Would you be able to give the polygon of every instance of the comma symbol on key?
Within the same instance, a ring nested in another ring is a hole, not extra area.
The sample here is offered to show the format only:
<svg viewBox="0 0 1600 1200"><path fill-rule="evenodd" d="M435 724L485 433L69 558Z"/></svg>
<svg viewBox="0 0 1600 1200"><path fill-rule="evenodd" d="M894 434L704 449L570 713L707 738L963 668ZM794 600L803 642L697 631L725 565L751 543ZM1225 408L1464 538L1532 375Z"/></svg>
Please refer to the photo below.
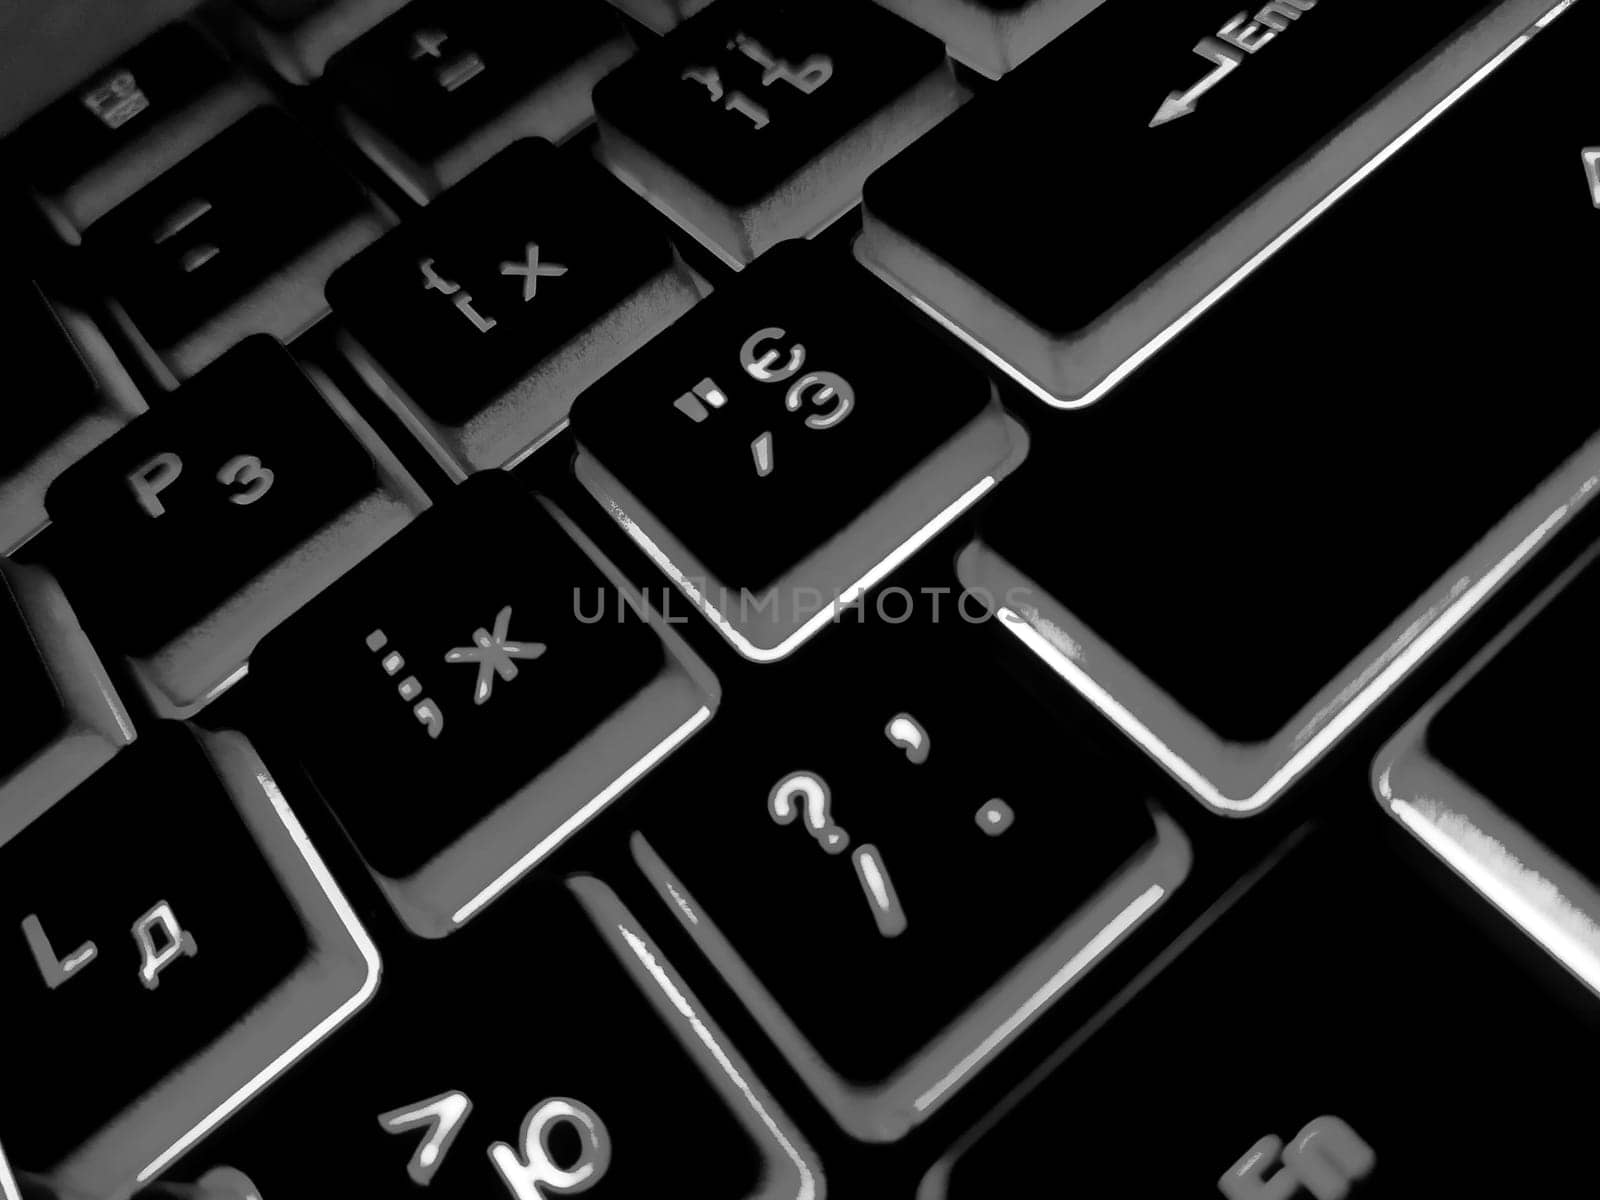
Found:
<svg viewBox="0 0 1600 1200"><path fill-rule="evenodd" d="M426 697L418 698L421 692L421 685L413 674L399 681L398 692L404 700L415 701L412 710L417 720L426 727L430 738L437 739L442 732L444 721L442 710L434 701ZM382 658L381 664L386 674L392 677L400 672L405 666L405 660L399 653L391 651ZM366 637L366 646L373 652L380 652L388 645L387 637L381 629L375 629Z"/></svg>

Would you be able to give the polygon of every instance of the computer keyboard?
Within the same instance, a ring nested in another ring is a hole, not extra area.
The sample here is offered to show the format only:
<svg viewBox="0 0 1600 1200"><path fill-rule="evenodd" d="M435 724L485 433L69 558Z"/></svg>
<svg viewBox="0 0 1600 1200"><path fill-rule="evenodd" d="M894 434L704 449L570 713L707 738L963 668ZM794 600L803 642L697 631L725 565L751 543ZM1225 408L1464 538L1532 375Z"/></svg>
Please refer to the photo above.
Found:
<svg viewBox="0 0 1600 1200"><path fill-rule="evenodd" d="M1284 0L1251 8L1106 0L585 0L526 6L403 0L208 0L118 13L112 58L0 113L0 317L9 333L0 443L0 1032L0 1200L332 1200L353 1196L798 1200L1125 1194L1239 1199L1592 1193L1583 1075L1600 1048L1600 870L1584 778L1600 473L1584 264L1600 233L1600 117L1590 96L1600 0L1400 5ZM10 27L41 46L83 16L33 0Z"/></svg>

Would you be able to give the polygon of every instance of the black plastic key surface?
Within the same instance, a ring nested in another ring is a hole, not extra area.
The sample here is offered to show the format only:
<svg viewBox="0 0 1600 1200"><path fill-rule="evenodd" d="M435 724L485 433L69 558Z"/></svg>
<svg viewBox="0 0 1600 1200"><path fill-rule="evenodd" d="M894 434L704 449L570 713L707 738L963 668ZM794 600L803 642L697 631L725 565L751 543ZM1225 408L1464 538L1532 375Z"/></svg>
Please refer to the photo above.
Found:
<svg viewBox="0 0 1600 1200"><path fill-rule="evenodd" d="M333 274L326 291L336 314L424 415L444 423L460 425L619 306L674 262L670 242L640 219L636 200L593 164L537 138L515 143Z"/></svg>
<svg viewBox="0 0 1600 1200"><path fill-rule="evenodd" d="M616 621L620 601L614 589L553 518L505 473L493 472L469 480L261 643L251 668L274 697L303 714L293 742L309 773L373 870L395 879L409 876L556 760L648 683L663 668L662 642L638 620ZM612 617L602 621L579 619L598 605Z"/></svg>
<svg viewBox="0 0 1600 1200"><path fill-rule="evenodd" d="M1565 291L1574 255L1600 251L1600 223L1580 151L1600 137L1582 94L1598 13L1579 4L1537 35L1369 180L1255 273L1103 402L1066 416L1059 440L1038 439L1034 459L1058 454L1070 470L1018 472L983 515L981 541L1060 603L1054 619L1073 640L1089 630L1225 743L1260 743L1318 727L1473 584L1502 562L1582 485L1582 472L1535 502L1532 494L1600 429L1597 411L1577 398L1590 368L1590 319L1582 307L1533 301ZM1482 243L1489 226L1519 229L1516 252ZM1143 707L1148 693L1107 676L1119 699ZM1474 185L1463 188L1457 171L1473 161Z"/></svg>
<svg viewBox="0 0 1600 1200"><path fill-rule="evenodd" d="M1252 13L1230 0L1164 0L1153 4L1104 3L995 88L871 178L864 197L869 215L989 298L981 324L1015 318L1057 349L1075 344L1130 295L1154 284L1157 275L1471 20L1493 6L1477 0L1404 5L1283 0ZM1082 386L1070 387L1063 379L1039 381L1065 399L1080 396L1116 363L1074 367ZM968 305L952 286L924 298L968 324ZM865 251L894 272L890 251ZM1230 244L1212 252L1217 261L1234 250Z"/></svg>
<svg viewBox="0 0 1600 1200"><path fill-rule="evenodd" d="M701 744L674 767L696 773L699 802L692 820L669 804L642 804L634 852L668 904L766 1022L809 1080L817 1062L855 1094L881 1096L866 1113L813 1079L850 1132L875 1140L899 1135L928 1105L923 1092L1014 1013L1028 993L999 999L991 992L1010 972L1036 968L1046 977L1039 956L1072 953L1041 948L1137 860L1148 861L1158 842L1147 795L1078 731L1057 722L993 659L990 633L959 618L954 595L921 594L890 599L886 619L851 620L776 668L761 704L726 710ZM769 1019L766 995L804 1044ZM684 786L660 775L661 800ZM980 1023L949 1034L964 1015ZM1183 873L1161 875L1167 888ZM775 913L803 915L774 923Z"/></svg>
<svg viewBox="0 0 1600 1200"><path fill-rule="evenodd" d="M183 24L165 26L22 125L13 136L12 144L33 187L49 195L63 190L143 136L150 127L171 118L229 77L229 66L196 30Z"/></svg>
<svg viewBox="0 0 1600 1200"><path fill-rule="evenodd" d="M876 6L827 0L786 3L721 0L606 77L594 90L595 109L607 136L620 135L623 144L612 157L693 225L702 202L738 213L772 197L798 211L834 177L859 171L857 179L954 106L953 87L921 102L918 111L877 135L873 161L826 158L944 67L944 46L904 20ZM775 239L746 230L741 244L725 247L746 262ZM853 194L835 198L834 210L813 214L818 224L855 200ZM714 224L700 231L726 243L731 239ZM811 228L782 228L775 237L804 236Z"/></svg>
<svg viewBox="0 0 1600 1200"><path fill-rule="evenodd" d="M107 282L140 334L160 353L171 350L367 209L362 192L280 110L260 109L250 113L90 227L84 242L105 272Z"/></svg>
<svg viewBox="0 0 1600 1200"><path fill-rule="evenodd" d="M47 493L47 509L58 526L68 592L92 614L95 630L118 649L135 655L151 651L187 628L286 553L332 521L378 484L372 458L322 399L284 349L268 336L247 338L151 412L144 414L61 476Z"/></svg>
<svg viewBox="0 0 1600 1200"><path fill-rule="evenodd" d="M0 439L0 473L6 474L25 465L58 436L97 405L97 384L36 283L26 277L0 277L0 325L7 330L8 381L0 385L0 420L5 427Z"/></svg>
<svg viewBox="0 0 1600 1200"><path fill-rule="evenodd" d="M748 1100L737 1092L643 964L623 930L664 969L641 929L618 907L585 910L598 887L584 879L584 908L560 885L525 885L481 923L449 942L427 945L425 957L391 963L382 993L334 1045L183 1160L139 1200L222 1199L238 1192L192 1190L194 1184L248 1181L265 1200L292 1195L419 1197L474 1200L495 1196L552 1197L578 1193L597 1200L626 1200L682 1185L704 1200L788 1199L814 1194L814 1167L780 1152ZM544 1133L547 1166L528 1168L526 1129ZM688 1014L705 1015L679 990Z"/></svg>
<svg viewBox="0 0 1600 1200"><path fill-rule="evenodd" d="M841 257L807 242L790 242L774 250L581 396L572 410L576 438L725 588L761 591L828 541L987 409L992 395L989 380L896 310L894 298Z"/></svg>
<svg viewBox="0 0 1600 1200"><path fill-rule="evenodd" d="M306 958L309 942L301 919L276 880L191 733L176 725L155 724L134 744L0 849L0 970L6 983L5 1017L23 1032L7 1050L6 1088L0 1090L0 1140L15 1170L43 1174L165 1076L234 1026Z"/></svg>
<svg viewBox="0 0 1600 1200"><path fill-rule="evenodd" d="M325 78L357 117L415 164L430 166L609 41L619 37L619 21L601 4L566 5L557 10L479 0L466 3L423 0L407 5L330 60ZM587 103L569 104L573 125L583 118ZM571 128L557 127L545 131L553 139L565 135Z"/></svg>
<svg viewBox="0 0 1600 1200"><path fill-rule="evenodd" d="M1587 678L1600 662L1600 639L1592 619L1600 599L1600 569L1591 564L1572 580L1535 618L1444 704L1427 728L1427 749L1450 770L1589 879L1600 883L1600 817L1591 801L1591 744L1597 705Z"/></svg>
<svg viewBox="0 0 1600 1200"><path fill-rule="evenodd" d="M9 584L4 576L0 576L0 676L5 679L9 697L4 732L0 739L0 780L8 775L47 743L65 720L61 699Z"/></svg>
<svg viewBox="0 0 1600 1200"><path fill-rule="evenodd" d="M1599 1026L1591 995L1554 971L1530 972L1417 875L1368 831L1367 838L1312 835L1085 1041L1070 1044L1066 1056L1020 1103L1006 1108L924 1181L923 1200L1035 1194L1040 1178L1059 1179L1074 1195L1112 1195L1133 1186L1142 1195L1240 1200L1297 1196L1368 1198L1561 1194L1572 1165L1546 1149L1585 1137L1588 1109L1545 1081L1558 1072L1594 1070Z"/></svg>

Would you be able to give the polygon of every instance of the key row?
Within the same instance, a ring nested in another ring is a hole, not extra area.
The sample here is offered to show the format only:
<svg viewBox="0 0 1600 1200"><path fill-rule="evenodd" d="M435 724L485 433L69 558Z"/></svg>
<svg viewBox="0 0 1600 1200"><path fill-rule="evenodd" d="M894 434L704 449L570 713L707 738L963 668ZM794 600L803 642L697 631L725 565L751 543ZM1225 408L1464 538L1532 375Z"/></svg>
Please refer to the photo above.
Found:
<svg viewBox="0 0 1600 1200"><path fill-rule="evenodd" d="M419 934L502 926L477 914L521 908L510 886L633 784L631 855L636 866L840 1124L863 1140L893 1139L927 1115L1183 885L1188 840L1128 768L1107 763L1091 735L1041 710L995 657L989 624L916 619L844 624L816 649L782 666L782 686L763 709L723 713L702 741L716 686L663 623L644 617L610 570L561 518L498 472L470 480L270 638L260 654L264 710L295 717L292 753L402 918ZM370 991L376 967L366 939L254 750L236 735L195 735L159 722L53 809L27 817L0 850L19 978L37 981L15 998L39 1038L38 1096L69 1089L45 1108L81 1119L33 1131L31 1099L3 1119L16 1168L98 1188L133 1161L197 1139L265 1081L214 1067L215 1027L182 1010L148 1008L183 978L205 978L205 1011L245 1012L274 1063L304 1053ZM1593 990L1594 881L1573 806L1537 801L1581 791L1584 692L1545 688L1557 656L1579 676L1587 665L1586 604L1597 575L1592 550L1463 677L1404 729L1375 765L1374 794L1399 821ZM1255 892L1220 924L1256 946L1285 944L1266 925L1285 920L1314 949L1292 958L1316 979L1378 941L1419 981L1481 972L1482 938L1439 934L1457 926L1384 851L1366 871L1365 900L1314 931L1303 924L1374 843L1370 833L1339 850L1297 851ZM1332 1084L1261 1127L1270 1148L1238 1151L1236 1195L1267 1175L1284 1133L1301 1129L1288 1178L1330 1156L1351 1176L1397 1134ZM102 1062L124 1025L94 1015L140 1005L149 1044L133 1059L125 1094L97 1088L97 1108L80 1104L64 1055ZM1363 971L1360 998L1329 1000L1330 1032L1381 1062L1395 970ZM1544 983L1503 971L1501 1005L1541 1012ZM778 935L766 917L796 894L808 895L808 923ZM490 520L521 529L543 552L509 562ZM263 897L212 933L218 888ZM855 997L848 1007L808 1004L822 976ZM78 862L107 885L82 890L56 864ZM469 565L432 584L416 565L452 559ZM403 1110L413 1116L456 1091L445 1080ZM148 1100L158 1079L182 1082L185 1102ZM1553 1037L1579 1036L1567 1017L1529 1018ZM307 958L320 966L310 992L295 983ZM1193 997L1181 973L1154 994ZM1220 933L1185 952L1207 962Z"/></svg>
<svg viewBox="0 0 1600 1200"><path fill-rule="evenodd" d="M821 1169L629 913L594 880L522 886L441 949L431 968L374 999L376 953L254 750L238 734L198 734L163 723L3 848L14 1000L35 1036L12 1058L22 1087L0 1115L18 1176L99 1194L134 1171L146 1182L196 1146L169 1178L219 1188L241 1177L264 1195L293 1186L309 1161L354 1180L380 1167L464 1196L499 1177L510 1194L616 1170L615 1188L658 1163L668 1108L717 1147L702 1166L711 1194L750 1195L762 1177L799 1196ZM1378 757L1374 794L1437 855L1553 952L1543 966L1418 870L1417 850L1347 825L1302 831L1204 917L1099 1025L1072 1038L1015 1104L968 1136L925 1180L923 1195L980 1194L1040 1170L1041 1129L1069 1126L1073 1145L1142 1145L1154 1104L1170 1151L1149 1165L1164 1189L1255 1196L1264 1188L1466 1186L1464 1171L1510 1183L1545 1169L1524 1148L1582 1113L1532 1100L1495 1072L1588 1052L1598 1019L1592 962L1567 952L1596 910L1572 806L1529 808L1526 788L1497 783L1481 747L1522 720L1540 739L1511 734L1557 797L1580 785L1581 755L1550 755L1540 721L1580 719L1579 698L1531 713L1516 681L1561 661L1587 667L1584 612L1597 575L1593 551ZM1068 752L1061 727L1027 704L994 699L1004 671L951 636L932 654L925 623L846 628L833 655L791 663L787 710L729 719L725 739L634 809L633 860L791 1062L845 1129L868 1141L894 1137L922 1118L1184 882L1188 846L1176 827L1085 742ZM1293 1043L1300 1051L1267 1094L1236 1066L1253 1051ZM522 973L510 949L536 920L548 987ZM1211 1007L1236 1015L1197 1033L1195 998L1237 981L1242 962L1249 978ZM1480 1129L1470 1165L1417 1132ZM777 932L765 917L797 892L809 896L807 924ZM691 820L666 800L709 776L717 786ZM295 1134L344 1153L288 1158L266 1152ZM1177 1064L1154 1094L1126 1065L1133 1060ZM106 885L78 889L52 865L68 855ZM1416 1039L1395 1004L1428 1010L1436 1036ZM823 976L852 1000L823 1008L807 1003ZM86 1070L115 1058L120 1073L97 1072L92 1104L79 1084ZM126 1022L96 1016L135 1009L142 1038L126 1046ZM476 1110L477 1153L450 1151ZM1404 1096L1370 1084L1403 1062ZM527 1071L502 1069L514 1045L530 1046ZM561 1036L527 1042L529 1012ZM947 685L972 670L986 677L977 693ZM309 1064L242 1106L300 1056ZM827 739L804 720L829 701ZM371 1056L403 1035L417 1054ZM313 1058L310 1049L342 1022L351 1029ZM1104 1154L1085 1154L1075 1170L1092 1180ZM460 1012L462 978L475 978L471 1014ZM335 1070L351 1054L384 1070ZM1038 907L1039 878L1050 878L1053 908ZM635 1050L603 1053L625 1029ZM1071 780L1071 793L1039 791L1048 779ZM639 1062L662 1095L637 1088ZM844 694L837 681L873 654ZM417 1138L408 1163L393 1137ZM1483 1005L1503 1018L1482 1032Z"/></svg>

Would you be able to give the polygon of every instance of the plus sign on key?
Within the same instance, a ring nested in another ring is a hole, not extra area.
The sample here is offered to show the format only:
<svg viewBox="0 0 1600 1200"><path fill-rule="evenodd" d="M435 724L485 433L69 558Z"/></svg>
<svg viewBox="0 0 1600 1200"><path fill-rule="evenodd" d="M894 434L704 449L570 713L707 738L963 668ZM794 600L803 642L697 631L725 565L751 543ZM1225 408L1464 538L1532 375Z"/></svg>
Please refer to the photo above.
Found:
<svg viewBox="0 0 1600 1200"><path fill-rule="evenodd" d="M575 395L690 307L698 294L667 240L638 220L637 200L591 161L532 138L514 143L334 274L327 295L349 333L348 350L364 376L454 477L506 465L561 424Z"/></svg>

